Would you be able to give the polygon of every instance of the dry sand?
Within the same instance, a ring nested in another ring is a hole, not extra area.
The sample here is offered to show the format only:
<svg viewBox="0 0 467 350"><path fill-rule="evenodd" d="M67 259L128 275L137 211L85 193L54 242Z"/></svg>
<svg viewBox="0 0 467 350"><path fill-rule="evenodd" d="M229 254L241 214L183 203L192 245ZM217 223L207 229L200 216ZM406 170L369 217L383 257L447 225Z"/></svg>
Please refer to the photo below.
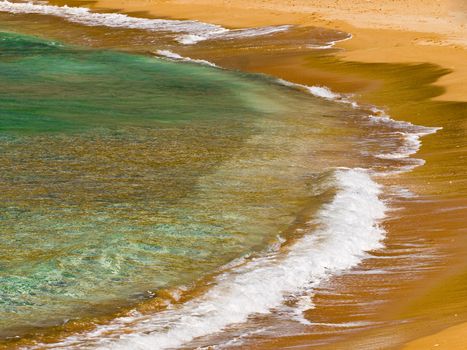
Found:
<svg viewBox="0 0 467 350"><path fill-rule="evenodd" d="M467 347L467 324L463 322L463 324L452 327L435 334L425 337L416 340L409 343L403 347L403 350L419 350L423 349L428 350L465 350Z"/></svg>

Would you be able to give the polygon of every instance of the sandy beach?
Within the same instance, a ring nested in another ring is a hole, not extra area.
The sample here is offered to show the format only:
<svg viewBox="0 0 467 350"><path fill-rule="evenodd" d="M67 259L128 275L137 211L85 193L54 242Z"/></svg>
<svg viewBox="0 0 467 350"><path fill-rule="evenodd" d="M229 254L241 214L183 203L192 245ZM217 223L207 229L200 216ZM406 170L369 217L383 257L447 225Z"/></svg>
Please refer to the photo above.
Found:
<svg viewBox="0 0 467 350"><path fill-rule="evenodd" d="M420 196L393 204L398 208L384 224L388 234L386 245L394 259L367 259L355 274L337 276L330 281L343 293L338 301L326 294L326 288L317 291L314 299L315 307L306 314L307 318L323 324L331 320L337 324L364 323L369 316L378 326L354 332L345 332L334 338L326 331L268 339L262 338L237 348L254 349L391 349L417 350L438 349L467 350L467 264L464 257L467 246L466 228L467 206L467 145L466 140L467 98L467 3L462 0L386 0L382 1L354 0L281 1L277 0L248 1L244 0L99 0L95 2L76 0L52 0L51 4L89 7L96 11L115 11L140 17L190 19L236 28L289 24L304 28L319 27L351 33L352 39L336 42L334 49L324 52L289 48L284 50L212 48L201 44L184 48L181 54L197 59L204 59L226 68L270 75L299 84L328 86L337 93L351 94L356 101L384 107L393 119L443 129L422 139L423 146L416 155L427 163L411 172L381 179L385 186L402 186ZM420 261L408 259L401 248L410 239L424 243ZM371 270L380 271L395 266L401 267L393 274L364 273ZM373 307L376 296L384 302Z"/></svg>

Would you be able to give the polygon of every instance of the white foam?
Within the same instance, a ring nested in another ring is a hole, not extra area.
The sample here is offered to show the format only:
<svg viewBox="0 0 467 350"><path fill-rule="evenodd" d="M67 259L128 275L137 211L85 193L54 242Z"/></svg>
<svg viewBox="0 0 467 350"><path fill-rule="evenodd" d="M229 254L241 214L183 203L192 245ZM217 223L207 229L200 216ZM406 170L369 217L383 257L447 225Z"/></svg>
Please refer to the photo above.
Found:
<svg viewBox="0 0 467 350"><path fill-rule="evenodd" d="M400 147L395 151L388 153L381 153L373 155L377 158L397 160L405 159L407 164L380 174L386 176L410 171L419 166L423 165L425 161L421 159L410 158L410 156L418 152L421 146L421 137L435 133L443 128L437 127L428 127L415 125L409 122L403 121L398 121L393 119L382 110L376 107L369 108L373 114L368 115L368 120L375 124L384 124L395 129L392 135L397 136L402 136L403 141ZM287 86L305 91L317 97L342 103L349 104L354 108L361 107L358 103L352 99L352 95L335 93L327 87L321 86L310 86L291 82L281 79L277 79L278 83Z"/></svg>
<svg viewBox="0 0 467 350"><path fill-rule="evenodd" d="M228 39L244 38L249 37L264 36L274 34L280 32L288 31L292 26L290 25L281 25L279 26L271 26L251 28L239 29L231 30L220 35L216 35L215 38Z"/></svg>
<svg viewBox="0 0 467 350"><path fill-rule="evenodd" d="M179 20L153 19L132 17L125 14L115 13L99 13L93 12L88 8L82 7L58 6L27 2L21 3L11 2L7 0L0 0L0 11L16 14L38 14L56 16L63 18L71 22L77 23L88 26L103 26L115 28L120 28L139 29L153 31L182 33L174 38L181 43L187 45L210 39L229 39L241 37L246 37L267 35L278 32L288 30L291 26L288 25L230 30L218 25L192 20Z"/></svg>
<svg viewBox="0 0 467 350"><path fill-rule="evenodd" d="M219 276L213 286L202 296L185 303L178 308L167 310L152 316L142 316L119 318L106 326L101 326L91 333L74 336L66 339L61 344L52 344L56 348L61 346L68 349L77 348L84 344L89 344L100 349L163 349L177 347L199 337L217 332L232 324L245 322L251 314L269 313L270 309L281 305L287 296L305 290L310 290L331 275L354 267L366 257L365 252L381 248L385 232L377 223L385 217L386 206L379 198L381 187L372 180L367 171L363 169L340 169L335 172L336 185L339 189L331 202L323 206L317 215L317 219L309 223L310 231L303 238L299 239L282 254L273 253L264 255Z"/></svg>
<svg viewBox="0 0 467 350"><path fill-rule="evenodd" d="M306 89L312 94L319 97L326 98L324 99L336 100L341 98L341 96L331 91L329 88L321 86L310 86L312 87L307 86Z"/></svg>
<svg viewBox="0 0 467 350"><path fill-rule="evenodd" d="M189 62L205 65L218 68L219 67L215 64L206 60L198 59L193 59L189 57L185 57L173 52L169 50L157 50L155 55L161 56L167 58L171 60Z"/></svg>
<svg viewBox="0 0 467 350"><path fill-rule="evenodd" d="M330 49L334 47L337 43L349 40L353 38L352 34L349 33L348 36L342 39L338 40L334 40L322 45L311 44L306 47L317 50Z"/></svg>
<svg viewBox="0 0 467 350"><path fill-rule="evenodd" d="M304 313L309 310L311 310L315 308L315 304L314 304L312 299L314 295L309 293L305 294L296 298L296 302L293 307L292 310L292 319L304 325L309 325L312 323L305 317Z"/></svg>
<svg viewBox="0 0 467 350"><path fill-rule="evenodd" d="M378 154L374 156L381 159L398 159L407 158L412 155L416 153L419 149L421 145L420 137L426 134L423 133L399 132L395 132L394 135L402 135L403 139L402 145L398 149L398 150L394 152L385 154Z"/></svg>
<svg viewBox="0 0 467 350"><path fill-rule="evenodd" d="M229 31L221 26L190 20L183 21L179 20L152 19L132 17L124 14L114 13L99 13L91 12L90 8L81 7L57 6L40 4L36 4L28 2L24 3L14 3L7 0L2 0L0 3L0 11L16 14L20 13L49 15L61 17L71 22L89 26L103 26L115 28L121 28L140 29L152 31L167 31L177 33L194 33L204 37Z"/></svg>
<svg viewBox="0 0 467 350"><path fill-rule="evenodd" d="M302 84L295 83L285 80L281 79L277 79L278 83L289 87L305 91L317 97L342 103L349 104L355 108L359 107L358 103L351 99L352 95L341 94L333 92L332 90L327 87L323 86L310 86Z"/></svg>
<svg viewBox="0 0 467 350"><path fill-rule="evenodd" d="M402 138L401 145L395 150L391 152L375 154L374 157L381 159L405 161L405 164L380 174L385 176L407 172L426 163L423 159L411 158L411 156L417 153L422 145L421 137L435 133L443 128L437 127L428 127L415 125L409 122L403 121L398 121L393 119L389 116L381 109L374 107L370 110L374 113L368 116L368 120L375 124L384 124L396 130L391 135L393 136Z"/></svg>
<svg viewBox="0 0 467 350"><path fill-rule="evenodd" d="M189 34L184 34L186 35L182 35L178 36L176 40L180 43L186 45L190 45L195 44L201 41L207 40L209 37L209 35L205 35Z"/></svg>
<svg viewBox="0 0 467 350"><path fill-rule="evenodd" d="M191 34L181 35L177 37L177 41L183 44L188 45L194 44L208 39L227 40L252 37L259 36L264 36L273 34L279 32L286 31L292 27L291 25L284 25L280 26L272 26L252 28L238 29L229 30L214 32L203 34Z"/></svg>
<svg viewBox="0 0 467 350"><path fill-rule="evenodd" d="M424 159L411 158L411 156L417 153L422 145L421 137L432 134L443 128L439 127L428 127L415 125L409 122L394 120L381 109L373 106L369 110L373 113L367 116L370 122L376 124L384 124L394 129L391 136L396 137L398 136L403 138L401 145L397 150L390 152L374 154L372 155L380 159L404 161L404 165L399 165L383 172L374 170L373 174L380 176L389 176L409 172L416 168L425 164ZM306 91L314 96L341 103L349 104L354 108L362 107L357 102L353 100L351 95L335 93L327 87L319 86L311 86L295 83L281 79L277 79L277 82L283 85Z"/></svg>

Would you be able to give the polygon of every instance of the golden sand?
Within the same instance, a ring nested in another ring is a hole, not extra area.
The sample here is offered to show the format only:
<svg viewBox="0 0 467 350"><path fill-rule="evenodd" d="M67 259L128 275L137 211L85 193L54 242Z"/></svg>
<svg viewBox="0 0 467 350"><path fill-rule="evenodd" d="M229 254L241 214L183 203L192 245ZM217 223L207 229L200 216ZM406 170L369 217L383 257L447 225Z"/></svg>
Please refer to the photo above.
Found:
<svg viewBox="0 0 467 350"><path fill-rule="evenodd" d="M432 350L430 349L439 350L465 350L467 347L467 324L465 323L459 325L451 327L438 333L425 337L416 340L409 343L403 347L403 350L416 350L421 349Z"/></svg>

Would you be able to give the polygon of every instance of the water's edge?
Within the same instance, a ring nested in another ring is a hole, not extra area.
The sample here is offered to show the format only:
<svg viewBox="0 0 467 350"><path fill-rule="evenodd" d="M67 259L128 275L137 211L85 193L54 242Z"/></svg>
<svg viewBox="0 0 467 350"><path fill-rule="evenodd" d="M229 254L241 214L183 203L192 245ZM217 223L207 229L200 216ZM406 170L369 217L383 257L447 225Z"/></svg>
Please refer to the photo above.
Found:
<svg viewBox="0 0 467 350"><path fill-rule="evenodd" d="M161 349L179 346L197 337L217 332L232 324L246 321L249 316L256 313L267 313L271 308L279 306L286 296L312 293L314 287L333 274L347 270L359 264L366 257L365 252L381 248L385 233L380 224L385 217L388 209L380 194L386 190L376 182L379 177L412 170L416 166L422 165L423 161L409 158L421 148L421 137L436 132L437 128L425 128L392 119L382 110L372 106L373 114L368 116L369 121L392 126L396 133L403 134L405 141L397 152L374 155L382 159L407 160L404 166L383 172L376 169L335 169L334 174L334 185L338 190L331 202L323 206L314 221L310 223L310 230L302 238L278 252L267 254L253 261L242 264L216 277L217 283L204 294L175 309L162 312L154 316L135 313L115 320L108 325L100 327L92 332L68 338L59 343L47 345L48 347L85 348L89 346L110 349L154 349L156 344ZM277 82L319 97L350 105L354 108L362 107L350 97L337 94L322 86L305 86L281 80ZM215 65L207 61L192 60L170 52L158 52L166 58L202 64ZM0 9L10 11L20 8L4 0ZM47 5L29 5L21 7L22 13L32 10L30 6L48 6ZM85 10L72 10L71 16L89 12ZM123 26L128 19L119 18L118 26ZM56 11L56 9L41 8L41 11ZM99 25L108 24L99 17ZM261 294L261 302L254 297Z"/></svg>

